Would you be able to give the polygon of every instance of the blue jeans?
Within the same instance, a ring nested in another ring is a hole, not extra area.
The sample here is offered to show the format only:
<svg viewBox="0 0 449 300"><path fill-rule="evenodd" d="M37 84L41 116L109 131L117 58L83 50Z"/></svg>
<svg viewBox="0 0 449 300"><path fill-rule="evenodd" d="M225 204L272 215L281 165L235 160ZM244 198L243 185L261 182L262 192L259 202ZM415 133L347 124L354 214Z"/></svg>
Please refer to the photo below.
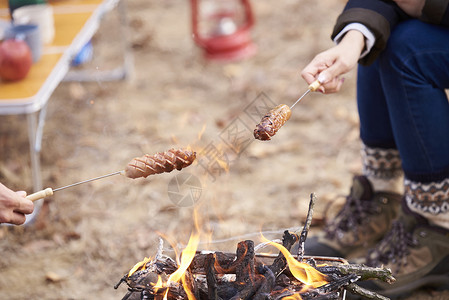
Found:
<svg viewBox="0 0 449 300"><path fill-rule="evenodd" d="M441 181L449 177L449 103L445 91L449 86L449 28L430 24L415 20L410 20L401 23L393 30L386 48L372 65L358 67L357 100L361 125L360 132L362 142L370 147L381 148L398 148L405 176L410 180L424 183Z"/></svg>

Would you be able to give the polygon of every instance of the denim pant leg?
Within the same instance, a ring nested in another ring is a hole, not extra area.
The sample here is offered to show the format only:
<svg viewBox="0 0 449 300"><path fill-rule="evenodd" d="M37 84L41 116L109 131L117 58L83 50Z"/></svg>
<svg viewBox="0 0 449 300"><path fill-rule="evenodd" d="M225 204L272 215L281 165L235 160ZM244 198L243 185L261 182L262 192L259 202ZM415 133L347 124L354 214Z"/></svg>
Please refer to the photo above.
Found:
<svg viewBox="0 0 449 300"><path fill-rule="evenodd" d="M417 20L412 20L400 23L393 31L386 48L375 63L367 67L359 67L357 96L361 125L361 139L367 146L389 148L396 145L400 154L405 175L410 180L421 182L440 181L449 177L449 103L444 89L449 88L449 28L425 23Z"/></svg>
<svg viewBox="0 0 449 300"><path fill-rule="evenodd" d="M364 144L373 148L379 148L390 149L397 148L394 137L387 104L381 82L379 67L379 62L377 59L372 65L368 66L359 65L357 76L357 101L360 120L360 137Z"/></svg>

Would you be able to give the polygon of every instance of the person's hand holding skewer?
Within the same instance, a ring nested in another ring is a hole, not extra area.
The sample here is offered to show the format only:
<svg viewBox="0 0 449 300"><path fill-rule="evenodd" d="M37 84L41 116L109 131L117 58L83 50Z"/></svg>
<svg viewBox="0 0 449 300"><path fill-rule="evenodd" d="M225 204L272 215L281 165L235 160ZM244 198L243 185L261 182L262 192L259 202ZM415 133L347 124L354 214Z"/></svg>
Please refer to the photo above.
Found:
<svg viewBox="0 0 449 300"><path fill-rule="evenodd" d="M34 209L34 205L32 201L26 198L26 192L22 191L15 192L0 183L0 223L8 223L12 224L19 225L23 224L26 220L25 214L31 214Z"/></svg>
<svg viewBox="0 0 449 300"><path fill-rule="evenodd" d="M309 85L308 90L290 107L284 104L278 106L268 112L256 126L254 133L254 137L259 140L266 141L271 139L290 117L292 108L311 91L320 91L323 93L333 93L339 91L344 81L340 76L346 73L356 66L361 53L365 46L365 38L361 32L354 30L349 30L342 39L339 44L317 55L304 69L301 74Z"/></svg>
<svg viewBox="0 0 449 300"><path fill-rule="evenodd" d="M365 39L362 33L356 30L350 30L345 35L339 44L325 51L320 53L302 70L301 75L308 84L309 84L318 79L321 84L319 90L323 93L334 93L339 91L344 81L340 76L348 72L356 66L361 53L365 46Z"/></svg>

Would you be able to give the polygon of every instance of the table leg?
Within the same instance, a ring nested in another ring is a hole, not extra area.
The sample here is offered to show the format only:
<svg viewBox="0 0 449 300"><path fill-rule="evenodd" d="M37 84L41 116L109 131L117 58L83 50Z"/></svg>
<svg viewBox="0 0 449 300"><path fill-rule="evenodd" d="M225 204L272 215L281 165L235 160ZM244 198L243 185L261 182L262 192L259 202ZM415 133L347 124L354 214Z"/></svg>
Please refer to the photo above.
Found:
<svg viewBox="0 0 449 300"><path fill-rule="evenodd" d="M67 73L63 80L66 82L106 82L123 80L131 78L133 74L134 64L133 56L129 48L128 38L129 34L128 29L128 24L125 0L120 0L117 5L117 9L120 25L120 31L121 49L123 57L122 65L110 70L99 71L85 70L76 71L72 70Z"/></svg>
<svg viewBox="0 0 449 300"><path fill-rule="evenodd" d="M47 106L46 104L39 112L36 112L27 114L28 132L30 151L32 175L33 190L38 191L43 188L41 172L40 159L40 155L42 140L42 135L45 121ZM33 214L27 215L27 219L25 225L33 223L35 219L39 213L41 208L43 204L44 199L42 199L34 202L35 208Z"/></svg>

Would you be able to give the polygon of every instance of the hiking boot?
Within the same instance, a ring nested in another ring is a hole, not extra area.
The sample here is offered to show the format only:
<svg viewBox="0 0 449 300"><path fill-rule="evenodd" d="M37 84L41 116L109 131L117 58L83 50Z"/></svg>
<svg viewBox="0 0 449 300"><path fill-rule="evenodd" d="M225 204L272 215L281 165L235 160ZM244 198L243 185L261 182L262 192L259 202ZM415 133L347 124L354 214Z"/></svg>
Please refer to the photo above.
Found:
<svg viewBox="0 0 449 300"><path fill-rule="evenodd" d="M324 256L349 258L358 256L365 257L368 249L373 247L383 238L384 234L388 232L393 221L397 216L400 207L401 197L399 194L384 192L374 192L370 183L365 176L354 176L353 183L349 196L346 197L346 202L335 218L326 225L324 230L316 235L309 238L305 244L305 254L315 256Z"/></svg>
<svg viewBox="0 0 449 300"><path fill-rule="evenodd" d="M361 282L357 283L363 287L376 292L387 297L394 298L405 295L410 292L421 287L436 287L445 289L449 289L449 230L440 227L429 225L427 220L423 217L413 212L403 203L402 211L398 220L394 222L390 231L375 248L369 251L366 264L375 267L383 266L391 269L396 281L392 284L388 284L377 280Z"/></svg>

